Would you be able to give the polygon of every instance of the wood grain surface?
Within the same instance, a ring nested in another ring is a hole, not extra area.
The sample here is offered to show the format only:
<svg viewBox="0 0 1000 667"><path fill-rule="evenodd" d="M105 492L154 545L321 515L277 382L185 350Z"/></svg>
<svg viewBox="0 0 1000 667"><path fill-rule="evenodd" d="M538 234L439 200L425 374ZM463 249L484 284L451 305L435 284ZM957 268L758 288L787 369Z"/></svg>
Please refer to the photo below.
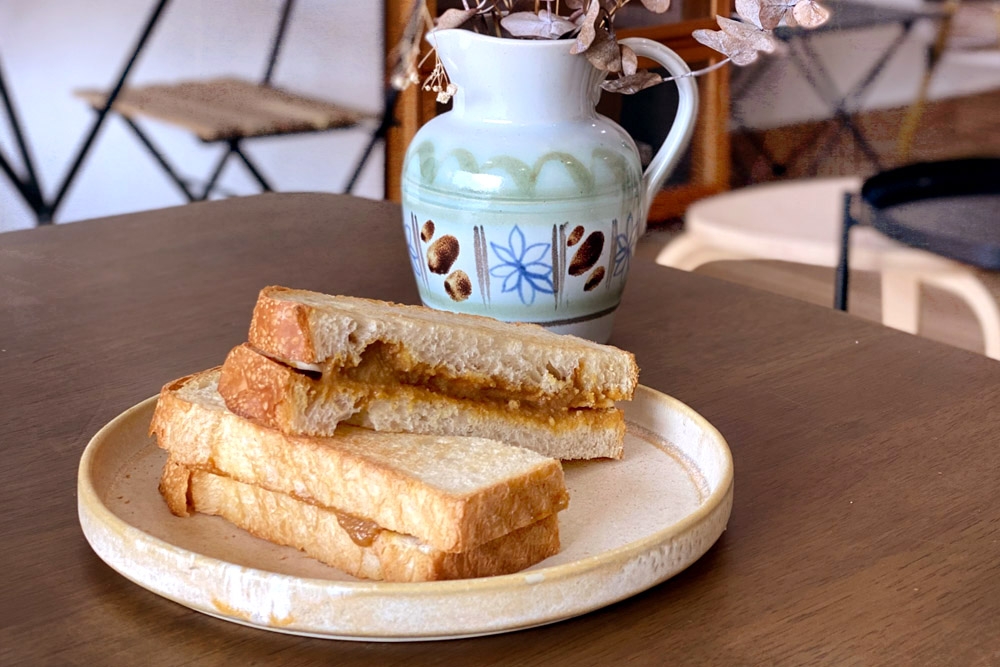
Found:
<svg viewBox="0 0 1000 667"><path fill-rule="evenodd" d="M637 354L642 382L687 402L718 427L731 444L736 466L736 502L727 532L703 558L681 575L641 595L573 620L527 631L470 640L395 644L334 642L275 634L213 619L149 593L108 568L89 548L76 521L75 479L79 457L88 440L102 425L173 378L220 363L230 347L244 340L257 290L270 283L413 303L416 298L396 205L330 195L261 195L0 235L0 651L2 665L353 664L505 665L670 664L999 664L1000 652L1000 364L983 357L880 327L838 312L701 276L636 261L612 342Z"/></svg>

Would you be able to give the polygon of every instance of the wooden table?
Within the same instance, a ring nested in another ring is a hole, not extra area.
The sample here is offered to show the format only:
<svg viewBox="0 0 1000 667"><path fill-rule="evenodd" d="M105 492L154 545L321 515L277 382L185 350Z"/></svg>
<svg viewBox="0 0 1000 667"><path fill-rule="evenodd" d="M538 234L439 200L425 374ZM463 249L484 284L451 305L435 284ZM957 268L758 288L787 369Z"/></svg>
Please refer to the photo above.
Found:
<svg viewBox="0 0 1000 667"><path fill-rule="evenodd" d="M877 326L834 311L643 262L635 265L612 342L637 354L642 382L686 401L716 425L729 440L736 466L736 501L728 531L706 555L686 572L643 594L579 618L538 629L472 640L403 644L343 643L295 637L247 628L196 613L134 585L99 561L84 540L76 519L75 476L80 453L97 428L174 377L220 363L228 349L244 339L257 290L272 283L409 302L416 300L396 205L330 195L264 195L0 235L0 618L0 664L502 664L803 664L998 664L1000 653L1000 363Z"/></svg>

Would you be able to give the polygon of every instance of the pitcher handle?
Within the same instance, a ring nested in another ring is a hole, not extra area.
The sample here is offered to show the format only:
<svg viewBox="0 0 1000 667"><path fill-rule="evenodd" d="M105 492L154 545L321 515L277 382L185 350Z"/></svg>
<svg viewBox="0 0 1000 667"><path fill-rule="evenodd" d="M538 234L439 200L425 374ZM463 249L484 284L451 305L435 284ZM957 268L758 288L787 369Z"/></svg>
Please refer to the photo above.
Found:
<svg viewBox="0 0 1000 667"><path fill-rule="evenodd" d="M672 127L664 141L644 172L642 177L643 193L643 213L640 234L644 233L651 203L665 180L672 172L688 146L692 137L698 108L698 90L693 77L683 75L690 73L689 67L675 52L663 45L650 39L634 37L620 40L622 44L629 46L638 56L647 58L656 62L665 68L670 75L680 77L675 81L678 91L678 105Z"/></svg>

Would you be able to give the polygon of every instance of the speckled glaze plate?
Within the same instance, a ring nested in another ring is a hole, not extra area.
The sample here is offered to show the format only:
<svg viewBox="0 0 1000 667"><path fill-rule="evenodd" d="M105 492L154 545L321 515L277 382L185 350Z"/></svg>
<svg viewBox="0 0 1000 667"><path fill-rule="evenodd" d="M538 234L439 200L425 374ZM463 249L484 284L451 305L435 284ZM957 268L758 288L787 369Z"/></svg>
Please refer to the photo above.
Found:
<svg viewBox="0 0 1000 667"><path fill-rule="evenodd" d="M623 460L565 463L566 482L571 498L569 508L560 514L562 552L518 574L456 581L400 584L357 580L291 549L257 539L219 518L201 515L181 519L170 514L156 487L166 455L147 434L156 398L148 399L118 416L95 435L81 458L78 479L78 509L82 530L97 555L122 575L150 591L198 611L227 620L269 630L325 638L384 641L409 641L477 636L521 629L568 619L630 597L677 574L704 554L724 531L732 507L733 463L725 440L705 419L677 400L643 386L625 407L628 429Z"/></svg>

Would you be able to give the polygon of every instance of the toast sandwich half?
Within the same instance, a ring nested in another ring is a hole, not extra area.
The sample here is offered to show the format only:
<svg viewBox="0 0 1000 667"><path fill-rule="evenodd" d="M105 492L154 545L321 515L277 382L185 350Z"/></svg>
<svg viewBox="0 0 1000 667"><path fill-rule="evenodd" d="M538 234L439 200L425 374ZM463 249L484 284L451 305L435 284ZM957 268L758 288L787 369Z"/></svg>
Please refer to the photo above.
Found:
<svg viewBox="0 0 1000 667"><path fill-rule="evenodd" d="M323 374L300 370L267 356L246 343L231 350L222 367L219 390L230 410L249 419L290 434L323 436L333 434L339 425L346 424L387 432L483 437L530 449L545 456L563 459L621 458L626 426L622 410L615 408L554 408L522 401L460 398L440 393L422 385L402 384L391 379L365 377L369 364L365 362L352 369L332 369Z"/></svg>
<svg viewBox="0 0 1000 667"><path fill-rule="evenodd" d="M326 564L359 578L397 582L415 582L495 576L519 571L557 553L560 547L557 515L551 514L536 522L462 552L452 553L436 549L413 537L380 528L369 522L277 492L168 460L161 477L160 490L173 514L184 516L197 512L221 517L252 534L276 544L293 547Z"/></svg>
<svg viewBox="0 0 1000 667"><path fill-rule="evenodd" d="M231 411L289 433L328 435L343 421L379 430L498 438L560 459L621 458L625 429L624 417L614 402L632 398L639 373L631 353L571 336L559 336L534 325L505 323L479 316L447 313L425 308L269 286L261 291L254 311L247 344L234 349L224 363L220 391Z"/></svg>
<svg viewBox="0 0 1000 667"><path fill-rule="evenodd" d="M560 462L532 451L483 438L385 433L349 426L339 427L333 437L292 436L245 419L228 410L217 390L218 368L173 381L161 390L150 429L175 465L218 475L365 521L381 529L412 537L434 549L450 553L466 552L558 513L569 501Z"/></svg>

